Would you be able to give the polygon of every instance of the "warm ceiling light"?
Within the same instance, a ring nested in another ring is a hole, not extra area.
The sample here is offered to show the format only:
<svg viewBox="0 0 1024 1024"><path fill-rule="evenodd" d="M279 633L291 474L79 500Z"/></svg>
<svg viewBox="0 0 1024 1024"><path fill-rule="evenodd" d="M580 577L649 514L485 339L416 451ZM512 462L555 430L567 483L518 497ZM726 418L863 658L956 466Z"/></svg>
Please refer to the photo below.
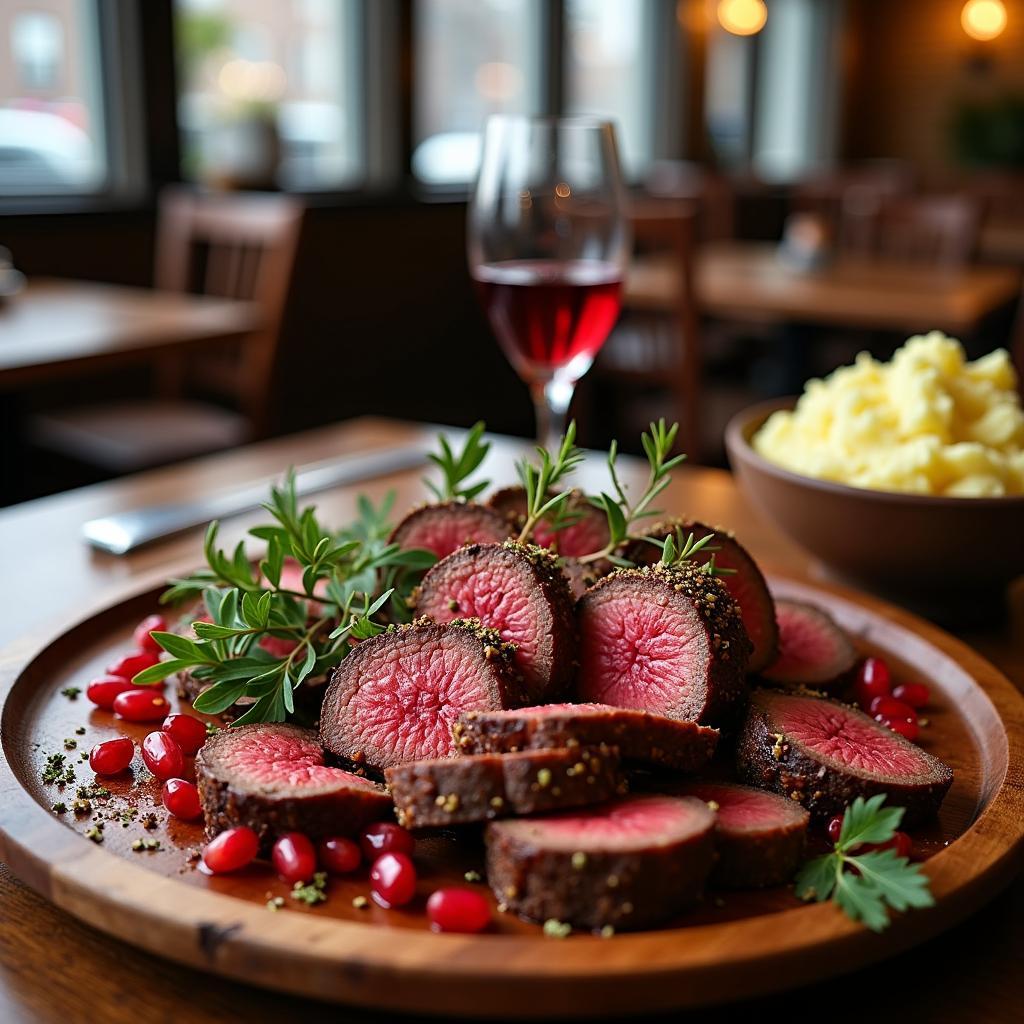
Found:
<svg viewBox="0 0 1024 1024"><path fill-rule="evenodd" d="M764 27L767 19L767 11L764 0L720 0L717 9L717 17L723 28L733 34L744 36L756 34Z"/></svg>
<svg viewBox="0 0 1024 1024"><path fill-rule="evenodd" d="M961 22L964 31L974 39L985 41L993 39L1002 33L1006 25L1007 17L1006 10L1001 0L969 0L962 9Z"/></svg>

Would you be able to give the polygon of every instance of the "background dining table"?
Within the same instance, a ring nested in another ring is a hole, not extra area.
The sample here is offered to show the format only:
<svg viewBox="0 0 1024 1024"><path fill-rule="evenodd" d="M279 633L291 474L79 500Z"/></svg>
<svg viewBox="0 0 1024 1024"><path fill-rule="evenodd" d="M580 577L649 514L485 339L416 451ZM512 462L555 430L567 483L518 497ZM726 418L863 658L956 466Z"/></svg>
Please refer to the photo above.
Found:
<svg viewBox="0 0 1024 1024"><path fill-rule="evenodd" d="M119 558L90 549L82 540L81 525L88 519L150 504L184 501L230 490L282 472L286 468L347 454L433 441L433 429L393 421L365 418L0 510L0 562L6 587L0 626L0 672L95 607L151 586L200 560L201 527ZM156 1021L222 1022L351 1021L366 1024L403 1019L394 1014L327 1005L253 988L188 969L137 950L55 909L0 865L0 1020L6 1024L95 1022L122 1024ZM875 1024L925 1019L933 1024L1018 1020L1024 994L1024 928L1024 882L1020 880L961 925L917 948L885 962L791 993L717 1009L646 1019L720 1021L777 1016ZM726 471L684 467L663 496L665 507L734 529L767 570L812 579L816 570L805 555L751 509ZM1013 591L1008 619L957 634L984 654L1024 690L1024 587ZM419 471L415 468L311 497L327 521L341 523L355 512L355 495L362 491L375 500L395 488L398 509L425 498ZM512 460L529 449L524 441L498 438L490 466L495 482L512 481ZM261 513L250 511L224 523L222 540L239 539ZM580 485L600 483L605 470L597 455L584 468ZM638 480L643 468L632 459L625 470L627 479Z"/></svg>

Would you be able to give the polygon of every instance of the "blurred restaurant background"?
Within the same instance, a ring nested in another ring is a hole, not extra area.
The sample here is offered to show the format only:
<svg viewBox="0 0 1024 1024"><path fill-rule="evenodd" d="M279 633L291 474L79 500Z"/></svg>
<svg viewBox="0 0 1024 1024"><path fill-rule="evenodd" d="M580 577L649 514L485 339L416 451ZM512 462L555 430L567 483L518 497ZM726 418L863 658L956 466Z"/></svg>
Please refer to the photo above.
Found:
<svg viewBox="0 0 1024 1024"><path fill-rule="evenodd" d="M886 357L909 335L938 328L962 338L971 354L1006 346L1024 360L1024 2L1020 0L457 0L0 0L0 415L4 459L0 503L6 504L258 439L370 413L463 426L484 415L493 430L530 436L534 419L526 390L501 353L473 290L466 259L466 198L479 159L481 126L488 113L591 114L614 119L630 194L635 254L618 326L578 391L574 408L584 445L634 437L652 416L679 418L693 461L723 465L722 429L731 414L755 401L791 393L865 349Z"/></svg>

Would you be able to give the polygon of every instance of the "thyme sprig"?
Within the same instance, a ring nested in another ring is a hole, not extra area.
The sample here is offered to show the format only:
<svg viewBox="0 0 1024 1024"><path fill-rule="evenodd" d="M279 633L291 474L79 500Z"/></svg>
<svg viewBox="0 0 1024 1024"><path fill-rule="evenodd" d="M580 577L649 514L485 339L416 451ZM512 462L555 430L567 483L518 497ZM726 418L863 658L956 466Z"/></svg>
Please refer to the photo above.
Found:
<svg viewBox="0 0 1024 1024"><path fill-rule="evenodd" d="M736 574L736 569L720 567L715 564L715 548L711 543L715 536L712 532L697 540L692 531L685 538L681 527L677 527L674 532L667 535L662 544L661 564L670 567L692 562L695 555L703 551L712 552L708 561L699 567L699 571L714 577Z"/></svg>
<svg viewBox="0 0 1024 1024"><path fill-rule="evenodd" d="M904 815L904 809L899 807L882 807L888 795L878 794L865 801L862 797L857 797L844 813L840 834L831 853L809 860L796 877L795 892L800 899L822 901L830 899L852 919L877 932L884 930L890 922L886 907L899 911L934 906L928 878L918 866L890 849L877 849L878 844L883 844L892 839ZM866 843L877 848L857 853Z"/></svg>
<svg viewBox="0 0 1024 1024"><path fill-rule="evenodd" d="M466 481L476 472L490 451L491 444L482 440L486 426L483 421L478 421L468 432L462 447L456 454L445 435L439 435L438 441L440 452L428 454L427 458L441 470L443 477L440 487L425 478L424 483L439 501L460 500L471 501L490 486L491 481L486 479L467 486Z"/></svg>
<svg viewBox="0 0 1024 1024"><path fill-rule="evenodd" d="M670 483L672 470L686 459L686 454L671 455L678 432L678 422L669 427L663 418L641 434L641 443L648 460L649 472L646 484L638 499L633 503L618 475L617 468L618 444L614 439L609 449L607 462L611 479L613 494L605 492L591 500L594 505L604 511L608 520L609 540L604 548L583 556L580 561L586 563L606 559L619 566L630 567L632 563L615 552L625 541L635 538L635 526L640 520L664 514L659 510L651 508L652 503Z"/></svg>
<svg viewBox="0 0 1024 1024"><path fill-rule="evenodd" d="M527 512L525 521L517 539L524 544L530 537L538 522L544 519L558 521L565 511L565 506L572 495L572 488L550 494L569 476L573 473L583 459L583 451L575 446L576 426L573 420L569 425L554 456L543 447L537 446L539 461L537 465L525 458L516 463L517 473L526 493Z"/></svg>

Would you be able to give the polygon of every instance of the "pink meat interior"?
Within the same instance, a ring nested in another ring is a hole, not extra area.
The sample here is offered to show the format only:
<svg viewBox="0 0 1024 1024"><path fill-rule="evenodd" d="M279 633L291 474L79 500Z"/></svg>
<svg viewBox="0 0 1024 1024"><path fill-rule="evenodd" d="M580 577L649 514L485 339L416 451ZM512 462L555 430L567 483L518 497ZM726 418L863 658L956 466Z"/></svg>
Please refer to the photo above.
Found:
<svg viewBox="0 0 1024 1024"><path fill-rule="evenodd" d="M237 735L233 743L220 755L224 766L228 771L237 773L249 783L268 790L300 787L314 789L328 789L351 786L374 789L375 785L364 778L343 770L325 765L322 748L315 740L298 737L290 731L278 733L270 726L256 731Z"/></svg>
<svg viewBox="0 0 1024 1024"><path fill-rule="evenodd" d="M753 831L774 829L788 825L804 817L802 810L793 802L771 793L744 787L709 782L691 784L686 787L686 792L705 801L712 801L718 805L716 812L716 824L724 830Z"/></svg>
<svg viewBox="0 0 1024 1024"><path fill-rule="evenodd" d="M380 653L360 665L359 687L352 696L349 708L352 736L357 746L369 751L380 751L387 759L401 761L446 757L456 753L450 728L461 713L488 709L491 704L486 686L481 679L481 657L468 645L432 640L428 642L412 634L385 646Z"/></svg>
<svg viewBox="0 0 1024 1024"><path fill-rule="evenodd" d="M706 806L697 800L659 795L633 797L580 811L566 812L509 824L517 832L523 831L546 847L558 850L616 852L683 840L709 826L713 819Z"/></svg>
<svg viewBox="0 0 1024 1024"><path fill-rule="evenodd" d="M921 752L911 745L902 743L887 729L836 704L811 698L775 697L768 704L775 723L787 739L798 743L811 752L842 767L873 775L900 778L929 774L929 767Z"/></svg>
<svg viewBox="0 0 1024 1024"><path fill-rule="evenodd" d="M669 710L693 692L706 667L707 653L702 629L697 618L672 604L663 604L631 594L620 594L603 598L584 607L581 623L582 644L578 691L585 700L660 713Z"/></svg>
<svg viewBox="0 0 1024 1024"><path fill-rule="evenodd" d="M533 532L533 541L540 546L554 548L561 555L568 557L578 557L602 550L607 545L609 535L605 516L595 509L584 508L580 520L558 531L552 531L546 522L539 522Z"/></svg>
<svg viewBox="0 0 1024 1024"><path fill-rule="evenodd" d="M556 704L537 705L499 713L500 715L510 717L557 715L565 713L574 716L581 716L597 714L618 709L609 705L594 703L554 703Z"/></svg>
<svg viewBox="0 0 1024 1024"><path fill-rule="evenodd" d="M781 600L776 606L776 615L779 628L779 653L771 667L772 672L785 676L799 676L800 671L826 669L815 674L827 676L827 667L842 659L843 653L840 648L835 626L813 609Z"/></svg>
<svg viewBox="0 0 1024 1024"><path fill-rule="evenodd" d="M503 641L516 643L515 664L529 678L533 676L541 636L550 631L551 623L538 621L538 609L544 606L533 578L508 561L493 554L475 561L468 560L444 569L441 586L436 588L434 601L421 604L417 610L441 623L457 618L479 618L484 625L497 630Z"/></svg>
<svg viewBox="0 0 1024 1024"><path fill-rule="evenodd" d="M489 515L482 515L473 508L460 509L446 509L435 514L424 514L412 522L403 530L399 539L403 549L418 548L432 551L440 560L467 543L488 543L499 542L507 538L508 532Z"/></svg>

